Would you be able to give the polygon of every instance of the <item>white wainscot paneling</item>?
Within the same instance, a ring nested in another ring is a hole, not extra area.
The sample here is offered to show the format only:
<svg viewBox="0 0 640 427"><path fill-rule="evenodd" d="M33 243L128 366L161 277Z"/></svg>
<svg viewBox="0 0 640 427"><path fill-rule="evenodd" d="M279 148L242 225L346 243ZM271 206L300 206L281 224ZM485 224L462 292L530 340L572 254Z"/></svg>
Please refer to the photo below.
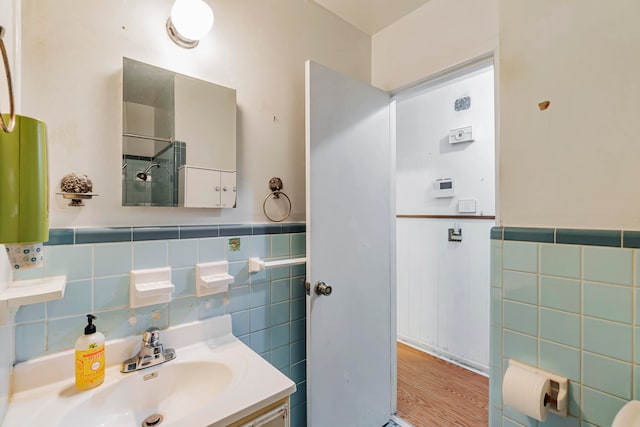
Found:
<svg viewBox="0 0 640 427"><path fill-rule="evenodd" d="M448 242L448 229L453 227L454 221L446 219L422 219L402 218L397 221L398 273L398 338L402 340L483 371L489 366L489 319L490 267L489 255L490 241L490 228L495 225L493 220L459 220L455 221L462 229L463 242Z"/></svg>

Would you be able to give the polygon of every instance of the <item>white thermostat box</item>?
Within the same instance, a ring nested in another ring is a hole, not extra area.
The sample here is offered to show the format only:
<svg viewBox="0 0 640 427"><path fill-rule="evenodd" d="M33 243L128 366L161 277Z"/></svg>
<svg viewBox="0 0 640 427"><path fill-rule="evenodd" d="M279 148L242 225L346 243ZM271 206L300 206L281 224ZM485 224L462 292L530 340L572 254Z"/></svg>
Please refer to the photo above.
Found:
<svg viewBox="0 0 640 427"><path fill-rule="evenodd" d="M432 191L433 197L438 198L445 198L454 196L454 181L450 178L441 178L435 180L432 185Z"/></svg>
<svg viewBox="0 0 640 427"><path fill-rule="evenodd" d="M451 130L450 129L449 138L449 143L452 144L466 142L470 142L474 141L472 133L472 126L467 127Z"/></svg>
<svg viewBox="0 0 640 427"><path fill-rule="evenodd" d="M476 211L476 200L470 199L466 200L459 200L458 203L458 207L457 209L459 213L475 213Z"/></svg>

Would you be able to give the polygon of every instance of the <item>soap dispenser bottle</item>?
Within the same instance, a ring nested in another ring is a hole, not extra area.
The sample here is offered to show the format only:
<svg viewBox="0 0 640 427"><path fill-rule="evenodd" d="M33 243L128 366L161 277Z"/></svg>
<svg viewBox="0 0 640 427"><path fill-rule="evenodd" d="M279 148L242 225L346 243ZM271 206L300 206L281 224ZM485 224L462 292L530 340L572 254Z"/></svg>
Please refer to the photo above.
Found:
<svg viewBox="0 0 640 427"><path fill-rule="evenodd" d="M87 317L88 323L84 330L84 335L80 336L76 341L75 348L75 357L76 361L75 372L75 383L77 388L81 390L89 389L98 386L104 381L105 373L105 338L103 334L96 331L96 327L92 322L97 318L93 315L88 313Z"/></svg>

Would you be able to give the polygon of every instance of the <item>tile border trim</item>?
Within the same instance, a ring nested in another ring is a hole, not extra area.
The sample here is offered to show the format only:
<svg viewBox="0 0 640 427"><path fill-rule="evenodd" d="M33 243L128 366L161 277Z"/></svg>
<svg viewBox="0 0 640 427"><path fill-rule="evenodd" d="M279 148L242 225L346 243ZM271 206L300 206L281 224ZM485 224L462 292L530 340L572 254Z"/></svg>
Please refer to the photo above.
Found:
<svg viewBox="0 0 640 427"><path fill-rule="evenodd" d="M640 248L640 231L608 230L582 229L551 228L533 227L510 227L496 226L491 229L490 236L491 240L513 241L581 245L624 248Z"/></svg>
<svg viewBox="0 0 640 427"><path fill-rule="evenodd" d="M252 224L243 224L194 225L176 226L156 226L122 227L72 228L55 228L49 230L49 240L43 244L49 246L117 242L128 242L148 240L166 240L217 237L229 237L277 234L302 233L306 232L306 223L264 224L260 223Z"/></svg>

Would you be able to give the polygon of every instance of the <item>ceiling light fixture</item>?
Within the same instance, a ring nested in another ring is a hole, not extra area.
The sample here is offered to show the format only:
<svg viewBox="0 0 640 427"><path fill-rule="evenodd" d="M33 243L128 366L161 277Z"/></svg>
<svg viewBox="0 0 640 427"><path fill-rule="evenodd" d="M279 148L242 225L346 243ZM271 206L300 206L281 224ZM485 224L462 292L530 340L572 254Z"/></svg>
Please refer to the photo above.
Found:
<svg viewBox="0 0 640 427"><path fill-rule="evenodd" d="M200 39L206 35L212 28L214 21L214 15L212 9L202 0L176 0L171 10L170 16L166 22L166 29L169 36L176 44L184 48L190 49L197 46Z"/></svg>

